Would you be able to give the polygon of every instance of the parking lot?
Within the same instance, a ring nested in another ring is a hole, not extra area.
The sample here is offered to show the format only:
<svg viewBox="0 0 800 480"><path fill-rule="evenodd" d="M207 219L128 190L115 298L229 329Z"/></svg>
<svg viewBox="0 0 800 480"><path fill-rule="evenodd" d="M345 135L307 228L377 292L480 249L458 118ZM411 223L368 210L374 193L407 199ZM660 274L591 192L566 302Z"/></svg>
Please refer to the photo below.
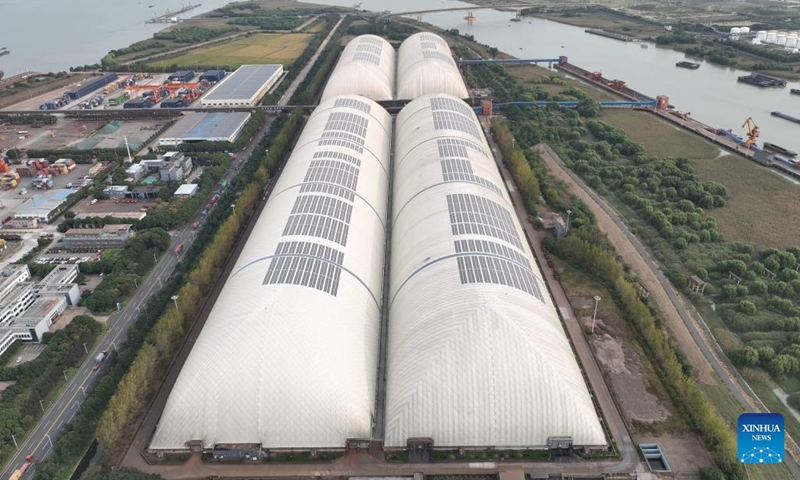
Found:
<svg viewBox="0 0 800 480"><path fill-rule="evenodd" d="M30 362L39 356L45 348L45 344L29 343L25 343L15 357L10 359L6 366L14 368L13 367L20 364Z"/></svg>

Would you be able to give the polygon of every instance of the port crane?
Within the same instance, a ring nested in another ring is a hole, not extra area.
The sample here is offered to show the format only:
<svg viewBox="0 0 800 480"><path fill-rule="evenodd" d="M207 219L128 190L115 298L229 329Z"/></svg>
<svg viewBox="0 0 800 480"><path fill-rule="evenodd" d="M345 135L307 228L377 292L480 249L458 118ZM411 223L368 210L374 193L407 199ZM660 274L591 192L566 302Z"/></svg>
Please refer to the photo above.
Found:
<svg viewBox="0 0 800 480"><path fill-rule="evenodd" d="M760 135L760 130L758 126L752 118L748 117L741 127L746 129L747 135L747 140L744 141L743 145L748 148L752 146L757 144L757 140Z"/></svg>

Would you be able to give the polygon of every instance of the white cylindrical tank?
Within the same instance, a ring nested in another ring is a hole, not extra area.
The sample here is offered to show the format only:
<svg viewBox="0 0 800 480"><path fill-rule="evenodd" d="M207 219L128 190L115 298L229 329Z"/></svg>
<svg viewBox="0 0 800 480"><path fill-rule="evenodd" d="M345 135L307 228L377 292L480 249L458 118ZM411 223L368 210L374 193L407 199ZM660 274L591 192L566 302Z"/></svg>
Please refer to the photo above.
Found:
<svg viewBox="0 0 800 480"><path fill-rule="evenodd" d="M777 36L776 44L780 46L782 46L786 44L787 34L784 32L780 32Z"/></svg>
<svg viewBox="0 0 800 480"><path fill-rule="evenodd" d="M766 31L760 30L762 31L758 31L756 35L756 40L762 41L762 42L766 40L767 36L767 31Z"/></svg>
<svg viewBox="0 0 800 480"><path fill-rule="evenodd" d="M774 30L770 30L772 31L768 31L766 37L765 42L768 43L772 44L776 43L777 39L778 32Z"/></svg>
<svg viewBox="0 0 800 480"><path fill-rule="evenodd" d="M748 27L740 27L740 33L742 34L746 34L750 33L750 28Z"/></svg>
<svg viewBox="0 0 800 480"><path fill-rule="evenodd" d="M736 35L740 34L741 30L739 27L732 27L730 30L730 34L732 35Z"/></svg>
<svg viewBox="0 0 800 480"><path fill-rule="evenodd" d="M787 37L785 46L788 48L797 48L798 44L798 36L794 35L788 35Z"/></svg>

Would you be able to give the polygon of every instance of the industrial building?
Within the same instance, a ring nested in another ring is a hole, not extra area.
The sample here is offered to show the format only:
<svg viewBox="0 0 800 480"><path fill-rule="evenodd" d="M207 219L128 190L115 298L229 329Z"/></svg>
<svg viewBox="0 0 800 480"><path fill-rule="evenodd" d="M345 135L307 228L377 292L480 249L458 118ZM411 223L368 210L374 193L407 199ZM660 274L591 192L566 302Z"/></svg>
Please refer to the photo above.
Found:
<svg viewBox="0 0 800 480"><path fill-rule="evenodd" d="M65 232L63 240L66 249L73 252L91 252L99 250L119 248L124 248L132 233L132 224L110 224L100 228L71 228Z"/></svg>
<svg viewBox="0 0 800 480"><path fill-rule="evenodd" d="M82 84L74 89L70 90L65 93L72 100L76 100L89 94L103 87L116 81L119 76L115 73L104 73L99 76L88 79Z"/></svg>
<svg viewBox="0 0 800 480"><path fill-rule="evenodd" d="M389 303L385 447L405 448L409 438L431 438L436 447L477 446L515 448L547 448L549 437L570 437L575 445L597 447L607 443L587 388L540 271L529 248L526 237L477 118L469 105L451 95L427 95L410 102L396 117Z"/></svg>
<svg viewBox="0 0 800 480"><path fill-rule="evenodd" d="M425 94L440 93L453 95L459 98L469 98L469 93L447 42L436 34L425 32L410 36L401 45L397 53L391 45L382 38L372 35L364 35L356 37L349 42L343 51L322 94L324 100L347 94L360 95L379 102L389 100L412 100Z"/></svg>
<svg viewBox="0 0 800 480"><path fill-rule="evenodd" d="M201 101L202 107L254 106L263 97L270 88L278 82L283 73L283 65L243 65L233 73L228 75L214 86L207 94L202 97Z"/></svg>
<svg viewBox="0 0 800 480"><path fill-rule="evenodd" d="M76 305L80 300L79 286L74 283L78 274L78 266L74 264L65 264L58 266L37 285L30 281L30 272L27 265L9 265L0 272L0 356L17 340L28 341L40 341L54 321L69 305Z"/></svg>
<svg viewBox="0 0 800 480"><path fill-rule="evenodd" d="M375 402L384 261L384 247L389 174L391 118L380 106L362 97L350 96L323 101L312 113L278 181L174 385L151 444L151 449L209 449L218 444L255 444L267 448L342 448L348 438L370 438ZM327 140L344 133L355 141L340 145Z"/></svg>
<svg viewBox="0 0 800 480"><path fill-rule="evenodd" d="M226 70L209 70L200 75L199 80L202 81L207 81L213 84L220 81L224 78L226 74Z"/></svg>
<svg viewBox="0 0 800 480"><path fill-rule="evenodd" d="M13 228L36 228L41 224L49 223L61 209L68 196L75 192L70 189L54 189L45 192L37 193L36 197L28 200L19 206L9 222L9 226Z"/></svg>
<svg viewBox="0 0 800 480"><path fill-rule="evenodd" d="M404 449L416 439L435 448L547 449L554 445L603 448L608 444L590 395L481 126L471 107L460 99L469 96L445 40L431 33L410 36L398 51L396 76L382 59L392 57L385 44L356 36L346 50L337 66L321 105L312 113L168 398L150 445L152 451L212 450L222 445L232 457L258 449L343 449L348 440L370 439L378 422L385 426L383 439L386 449ZM384 97L392 91L395 99L413 99L393 121L386 111L366 96ZM387 313L387 345L379 340L382 311ZM385 378L385 409L376 410L376 402ZM386 349L386 370L377 371L380 348ZM374 84L346 80L365 74Z"/></svg>
<svg viewBox="0 0 800 480"><path fill-rule="evenodd" d="M174 192L174 196L179 197L190 197L195 195L199 190L199 184L183 184L178 187L178 189Z"/></svg>
<svg viewBox="0 0 800 480"><path fill-rule="evenodd" d="M172 151L164 154L161 158L140 160L139 164L141 169L131 170L134 166L133 165L128 169L128 173L138 175L141 179L145 174L158 172L160 180L164 182L175 181L179 181L186 177L191 171L193 167L192 158L187 156L182 152ZM149 196L143 197L139 195L133 195L137 198L152 198Z"/></svg>
<svg viewBox="0 0 800 480"><path fill-rule="evenodd" d="M469 93L447 42L439 36L428 32L421 32L408 37L400 46L397 57L397 79L395 99L400 100L408 100L415 99L427 94L440 93L452 95L461 99L468 98Z"/></svg>
<svg viewBox="0 0 800 480"><path fill-rule="evenodd" d="M183 117L165 132L159 140L159 146L174 146L183 143L209 141L222 141L235 142L250 117L250 112L187 112Z"/></svg>
<svg viewBox="0 0 800 480"><path fill-rule="evenodd" d="M342 95L351 94L363 96L376 101L392 100L394 96L394 86L396 59L395 49L383 38L373 35L361 35L351 40L344 49L325 87L322 97L322 101Z"/></svg>
<svg viewBox="0 0 800 480"><path fill-rule="evenodd" d="M178 83L187 83L191 81L195 76L195 72L191 70L179 70L168 76L168 81Z"/></svg>
<svg viewBox="0 0 800 480"><path fill-rule="evenodd" d="M111 185L104 188L102 193L110 199L122 199L126 198L129 194L129 186L125 185Z"/></svg>

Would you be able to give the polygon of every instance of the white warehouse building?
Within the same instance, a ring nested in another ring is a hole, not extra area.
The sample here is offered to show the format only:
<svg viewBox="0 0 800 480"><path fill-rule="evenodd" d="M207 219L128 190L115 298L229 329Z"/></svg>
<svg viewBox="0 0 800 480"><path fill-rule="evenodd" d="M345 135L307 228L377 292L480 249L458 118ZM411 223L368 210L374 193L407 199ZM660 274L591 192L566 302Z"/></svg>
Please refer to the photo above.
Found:
<svg viewBox="0 0 800 480"><path fill-rule="evenodd" d="M546 447L550 437L571 437L576 446L606 446L605 436L580 370L504 184L476 116L466 103L450 95L428 95L412 101L396 118L393 186L391 255L387 359L386 448L403 448L411 437L432 438L436 447L487 446L502 448Z"/></svg>
<svg viewBox="0 0 800 480"><path fill-rule="evenodd" d="M348 94L360 95L376 101L392 100L394 96L394 86L396 59L395 49L383 38L373 35L361 35L351 40L344 49L327 83L322 96L322 101L338 96Z"/></svg>
<svg viewBox="0 0 800 480"><path fill-rule="evenodd" d="M400 46L398 56L395 99L400 100L412 100L428 94L440 93L452 95L461 99L469 98L469 93L447 42L440 36L427 32L421 32L408 37Z"/></svg>
<svg viewBox="0 0 800 480"><path fill-rule="evenodd" d="M220 444L259 444L264 448L342 448L348 438L370 438L375 403L386 230L392 121L390 115L373 101L349 95L323 101L311 115L297 143L172 390L151 443L151 449L211 448Z"/></svg>
<svg viewBox="0 0 800 480"><path fill-rule="evenodd" d="M283 66L279 64L265 64L261 65L243 65L233 73L226 76L201 98L201 105L205 107L254 106L265 95L270 88L278 82L283 73Z"/></svg>

